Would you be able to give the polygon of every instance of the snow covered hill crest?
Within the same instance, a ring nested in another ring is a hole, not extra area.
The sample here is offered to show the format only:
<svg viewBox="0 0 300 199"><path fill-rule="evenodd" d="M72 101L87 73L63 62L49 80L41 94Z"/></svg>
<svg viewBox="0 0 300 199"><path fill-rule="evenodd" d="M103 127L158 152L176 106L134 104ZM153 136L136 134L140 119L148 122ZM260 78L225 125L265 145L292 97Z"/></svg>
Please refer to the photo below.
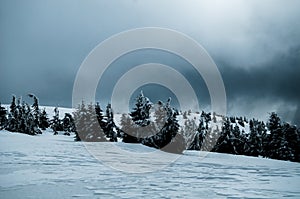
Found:
<svg viewBox="0 0 300 199"><path fill-rule="evenodd" d="M156 104L152 104L148 98L141 93L137 98L135 106L130 113L120 114L114 114L112 104L107 104L106 108L100 107L100 103L92 104L86 104L83 102L75 109L70 109L55 107L43 107L38 105L38 100L34 95L30 95L34 103L30 105L17 99L13 96L12 103L0 108L0 123L1 129L5 129L12 132L18 132L33 135L41 134L46 130L52 129L54 135L61 133L68 136L75 132L75 141L94 142L115 142L138 143L168 152L180 154L187 150L198 150L234 154L239 155L258 156L276 159L300 162L300 131L297 127L287 123L282 122L276 113L271 113L269 120L265 122L254 119L248 119L245 117L230 117L202 111L201 113L193 113L190 111L179 111L170 105L171 98L164 103L160 101Z"/></svg>

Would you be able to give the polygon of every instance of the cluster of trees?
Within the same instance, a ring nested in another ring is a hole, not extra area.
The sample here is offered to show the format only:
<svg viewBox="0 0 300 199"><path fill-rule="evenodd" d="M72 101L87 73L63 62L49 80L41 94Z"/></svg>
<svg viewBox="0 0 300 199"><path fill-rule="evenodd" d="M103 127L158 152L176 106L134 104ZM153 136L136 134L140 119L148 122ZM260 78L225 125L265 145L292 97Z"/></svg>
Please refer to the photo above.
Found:
<svg viewBox="0 0 300 199"><path fill-rule="evenodd" d="M57 135L59 131L63 131L64 133L62 134L70 136L71 132L76 132L76 128L74 119L72 115L73 114L67 113L66 112L62 120L59 117L59 110L56 106L54 109L54 114L52 119L45 118L45 121L48 121L48 125L53 131L55 136L56 135Z"/></svg>
<svg viewBox="0 0 300 199"><path fill-rule="evenodd" d="M170 106L171 98L164 102L160 101L154 104L141 92L137 98L133 110L127 114L122 114L120 122L120 127L115 124L111 104L107 105L105 111L102 110L99 103L87 105L83 102L79 105L73 114L66 113L63 119L59 119L59 112L58 108L54 108L54 115L52 119L48 118L45 109L41 111L39 107L38 100L33 94L28 96L34 100L31 106L19 98L17 101L14 95L8 112L0 103L0 128L8 131L25 133L31 135L39 134L48 127L52 129L55 135L60 131L64 131L64 135L70 135L71 131L75 133L75 141L81 141L100 142L107 141L116 142L119 140L129 143L139 143L169 152L176 153L180 153L184 150L200 150L251 156L259 156L276 159L295 161L300 162L300 130L295 126L288 123L283 123L276 113L271 113L269 119L266 123L253 119L248 120L246 117L227 117L202 111L199 121L197 122L190 111L182 113L184 125L180 126L178 121L179 111Z"/></svg>
<svg viewBox="0 0 300 199"><path fill-rule="evenodd" d="M32 94L28 94L29 98L33 99L33 103L34 104L30 105L24 101L23 102L21 97L17 99L14 95L8 110L0 105L0 129L5 129L12 132L18 132L30 135L42 134L42 130L45 130L50 127L53 131L55 136L60 131L64 131L64 135L70 135L70 133L75 131L75 125L74 120L71 114L66 113L64 118L62 119L59 118L59 112L58 108L54 108L54 115L52 119L49 119L45 110L45 109L41 110L39 106L39 102L37 97Z"/></svg>
<svg viewBox="0 0 300 199"><path fill-rule="evenodd" d="M266 124L262 121L254 119L249 120L245 117L227 117L209 113L202 111L200 118L199 125L196 125L195 118L189 120L188 115L191 115L191 111L185 112L182 115L185 122L180 130L177 118L179 112L170 106L170 98L166 103L160 102L154 105L142 93L137 97L135 106L129 115L123 114L121 120L122 132L124 142L136 142L170 152L179 153L186 149L191 150L201 150L241 155L256 156L260 156L275 159L295 161L300 162L300 130L295 126L288 123L282 123L279 117L276 113L271 113L269 119ZM154 109L152 117L149 110Z"/></svg>
<svg viewBox="0 0 300 199"><path fill-rule="evenodd" d="M282 123L280 119L276 113L272 112L266 125L263 121L259 121L255 119L247 120L246 118L238 117L240 118L232 117L222 117L222 124L220 129L212 129L212 127L216 122L215 113L211 121L210 114L202 112L199 125L194 138L188 149L195 150L203 150L224 153L252 156L260 156L275 159L295 161L300 163L300 130L295 126L288 123ZM247 125L249 128L249 132L245 132L244 130Z"/></svg>
<svg viewBox="0 0 300 199"><path fill-rule="evenodd" d="M29 94L29 98L33 98L33 103L31 107L27 102L23 101L21 103L21 97L20 99L19 97L17 101L15 96L12 97L12 101L9 108L9 111L6 111L3 106L0 108L1 110L1 128L13 132L19 132L31 135L41 134L42 133L41 129L43 129L47 128L48 123L43 120L45 118L43 114L44 112L40 113L38 102L38 99L33 95Z"/></svg>
<svg viewBox="0 0 300 199"><path fill-rule="evenodd" d="M90 141L94 142L101 141L110 141L115 142L117 141L117 137L121 137L120 130L116 125L114 121L114 117L112 109L111 104L107 104L105 114L98 103L94 104L91 103L87 105L83 102L79 105L74 113L74 120L76 125L75 136L75 141Z"/></svg>
<svg viewBox="0 0 300 199"><path fill-rule="evenodd" d="M83 102L79 105L74 113L74 118L76 126L75 139L77 141L109 141L116 142L118 139L128 143L141 143L148 146L153 147L171 152L181 152L185 149L183 145L180 149L176 141L176 135L179 129L179 125L176 116L179 114L178 111L170 106L170 98L166 103L160 102L154 106L147 97L145 97L141 91L141 94L137 97L135 107L131 113L122 115L120 123L122 128L118 127L115 123L111 104L107 104L105 112L101 109L99 103L87 105ZM150 109L155 109L154 115L155 121L151 121L150 113Z"/></svg>
<svg viewBox="0 0 300 199"><path fill-rule="evenodd" d="M181 153L185 148L183 138L178 132L179 130L179 126L177 118L179 114L178 110L170 106L171 98L168 99L166 103L160 101L156 104L152 104L148 98L144 96L142 91L138 97L137 97L135 106L132 111L129 115L123 114L121 120L122 131L121 135L123 135L123 141L126 142L142 143L142 144L169 152L177 153ZM152 121L150 116L151 108L153 111Z"/></svg>

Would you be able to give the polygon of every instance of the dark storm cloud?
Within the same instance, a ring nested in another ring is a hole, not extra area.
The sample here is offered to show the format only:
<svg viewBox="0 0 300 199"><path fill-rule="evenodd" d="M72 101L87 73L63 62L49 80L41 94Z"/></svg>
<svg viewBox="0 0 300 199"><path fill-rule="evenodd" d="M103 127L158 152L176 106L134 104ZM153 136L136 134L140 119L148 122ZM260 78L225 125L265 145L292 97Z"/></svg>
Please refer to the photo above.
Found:
<svg viewBox="0 0 300 199"><path fill-rule="evenodd" d="M113 35L122 31L138 27L155 26L175 29L188 35L202 44L216 62L224 80L228 99L228 114L238 114L265 119L268 112L273 111L280 112L284 120L300 124L300 98L299 94L300 66L299 60L300 32L300 1L294 0L285 1L281 0L232 0L200 1L196 0L184 1L179 0L161 1L119 1L99 0L76 1L70 0L57 1L47 0L43 1L31 0L26 1L6 0L0 2L0 102L9 103L12 94L25 96L29 92L35 93L39 97L42 104L53 105L71 106L73 83L81 63L91 50L102 41ZM199 78L190 70L180 69L184 64L175 63L173 58L164 62L177 68L196 87L205 92L199 94L205 104L209 104L207 90ZM149 62L152 60L141 56L126 65ZM110 79L116 80L125 71L116 69L109 74L117 74ZM155 61L163 64L165 57ZM124 67L124 63L118 64Z"/></svg>
<svg viewBox="0 0 300 199"><path fill-rule="evenodd" d="M250 68L248 67L243 68L231 67L225 62L217 63L221 69L222 76L225 84L229 106L239 106L239 107L243 113L251 112L253 108L260 109L262 105L257 102L263 99L265 102L265 106L269 108L269 112L274 111L279 111L286 119L300 125L300 117L299 113L300 105L300 80L299 76L300 72L300 45L298 48L294 48L262 65ZM272 110L272 104L276 106L273 108L277 108L280 110ZM283 112L293 111L290 115ZM289 106L291 106L294 110L289 110ZM241 99L245 103L240 103ZM265 115L267 113L260 113ZM244 107L240 106L244 104ZM275 105L277 104L281 107Z"/></svg>
<svg viewBox="0 0 300 199"><path fill-rule="evenodd" d="M264 97L271 95L271 96L281 98L290 101L297 102L300 98L300 80L299 76L300 72L300 47L297 49L292 49L289 53L276 58L267 63L258 67L246 68L241 68L231 67L224 63L220 63L219 65L221 68L221 72L227 88L227 93L228 97L233 98L239 95L246 95L247 97L255 99L259 96Z"/></svg>

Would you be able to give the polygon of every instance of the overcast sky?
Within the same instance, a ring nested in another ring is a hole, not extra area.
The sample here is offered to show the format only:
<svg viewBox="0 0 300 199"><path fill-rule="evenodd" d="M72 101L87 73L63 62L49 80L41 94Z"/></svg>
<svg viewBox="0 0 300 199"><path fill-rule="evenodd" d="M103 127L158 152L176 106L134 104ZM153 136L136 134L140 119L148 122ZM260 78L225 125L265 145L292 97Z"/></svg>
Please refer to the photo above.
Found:
<svg viewBox="0 0 300 199"><path fill-rule="evenodd" d="M78 70L84 59L92 49L102 41L115 34L129 29L153 26L174 29L190 36L202 45L214 60L220 71L225 85L229 115L244 115L265 120L269 112L276 111L284 120L300 125L300 14L299 10L300 1L294 0L267 0L223 1L209 0L205 1L193 0L186 1L178 0L124 0L120 1L102 0L95 1L91 0L29 0L25 1L17 0L0 0L0 102L9 104L12 94L23 96L30 92L38 96L41 104L48 105L71 106L73 84ZM209 105L209 97L203 80L195 75L193 70L181 69L184 65L184 60L164 52L143 51L130 54L119 59L111 68L111 72L107 81L111 80L102 93L111 94L111 88L124 71L118 70L118 66L131 66L154 61L170 65L184 74L194 87L201 88L202 92L196 94L203 99L203 104ZM158 92L145 88L149 94L155 100L160 97L154 94L162 93L163 89ZM160 94L164 99L165 95Z"/></svg>

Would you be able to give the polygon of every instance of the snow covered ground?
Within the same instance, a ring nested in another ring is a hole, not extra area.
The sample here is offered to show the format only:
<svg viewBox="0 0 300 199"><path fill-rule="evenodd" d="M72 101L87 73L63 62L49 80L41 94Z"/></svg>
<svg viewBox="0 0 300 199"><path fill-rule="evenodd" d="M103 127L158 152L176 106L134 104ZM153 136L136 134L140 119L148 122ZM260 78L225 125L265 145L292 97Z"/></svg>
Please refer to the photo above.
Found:
<svg viewBox="0 0 300 199"><path fill-rule="evenodd" d="M142 173L128 173L116 170L108 166L108 162L99 161L90 154L84 144L80 142L74 142L72 136L68 137L63 135L53 136L51 131L38 136L32 136L4 131L0 131L0 198L79 198L83 197L92 198L212 198L280 198L285 197L300 198L300 164L290 162L225 154L209 153L205 156L204 152L190 151L186 152L172 163L154 172ZM88 143L102 145L104 149L114 145L125 149L132 151L150 152L154 150L138 144L112 143ZM103 150L103 154L110 158L112 164L120 161L125 165L131 166L131 158L120 158L118 151ZM146 152L144 162L140 162L141 166L146 165L151 166L155 161L147 156ZM164 158L173 154L163 153Z"/></svg>

